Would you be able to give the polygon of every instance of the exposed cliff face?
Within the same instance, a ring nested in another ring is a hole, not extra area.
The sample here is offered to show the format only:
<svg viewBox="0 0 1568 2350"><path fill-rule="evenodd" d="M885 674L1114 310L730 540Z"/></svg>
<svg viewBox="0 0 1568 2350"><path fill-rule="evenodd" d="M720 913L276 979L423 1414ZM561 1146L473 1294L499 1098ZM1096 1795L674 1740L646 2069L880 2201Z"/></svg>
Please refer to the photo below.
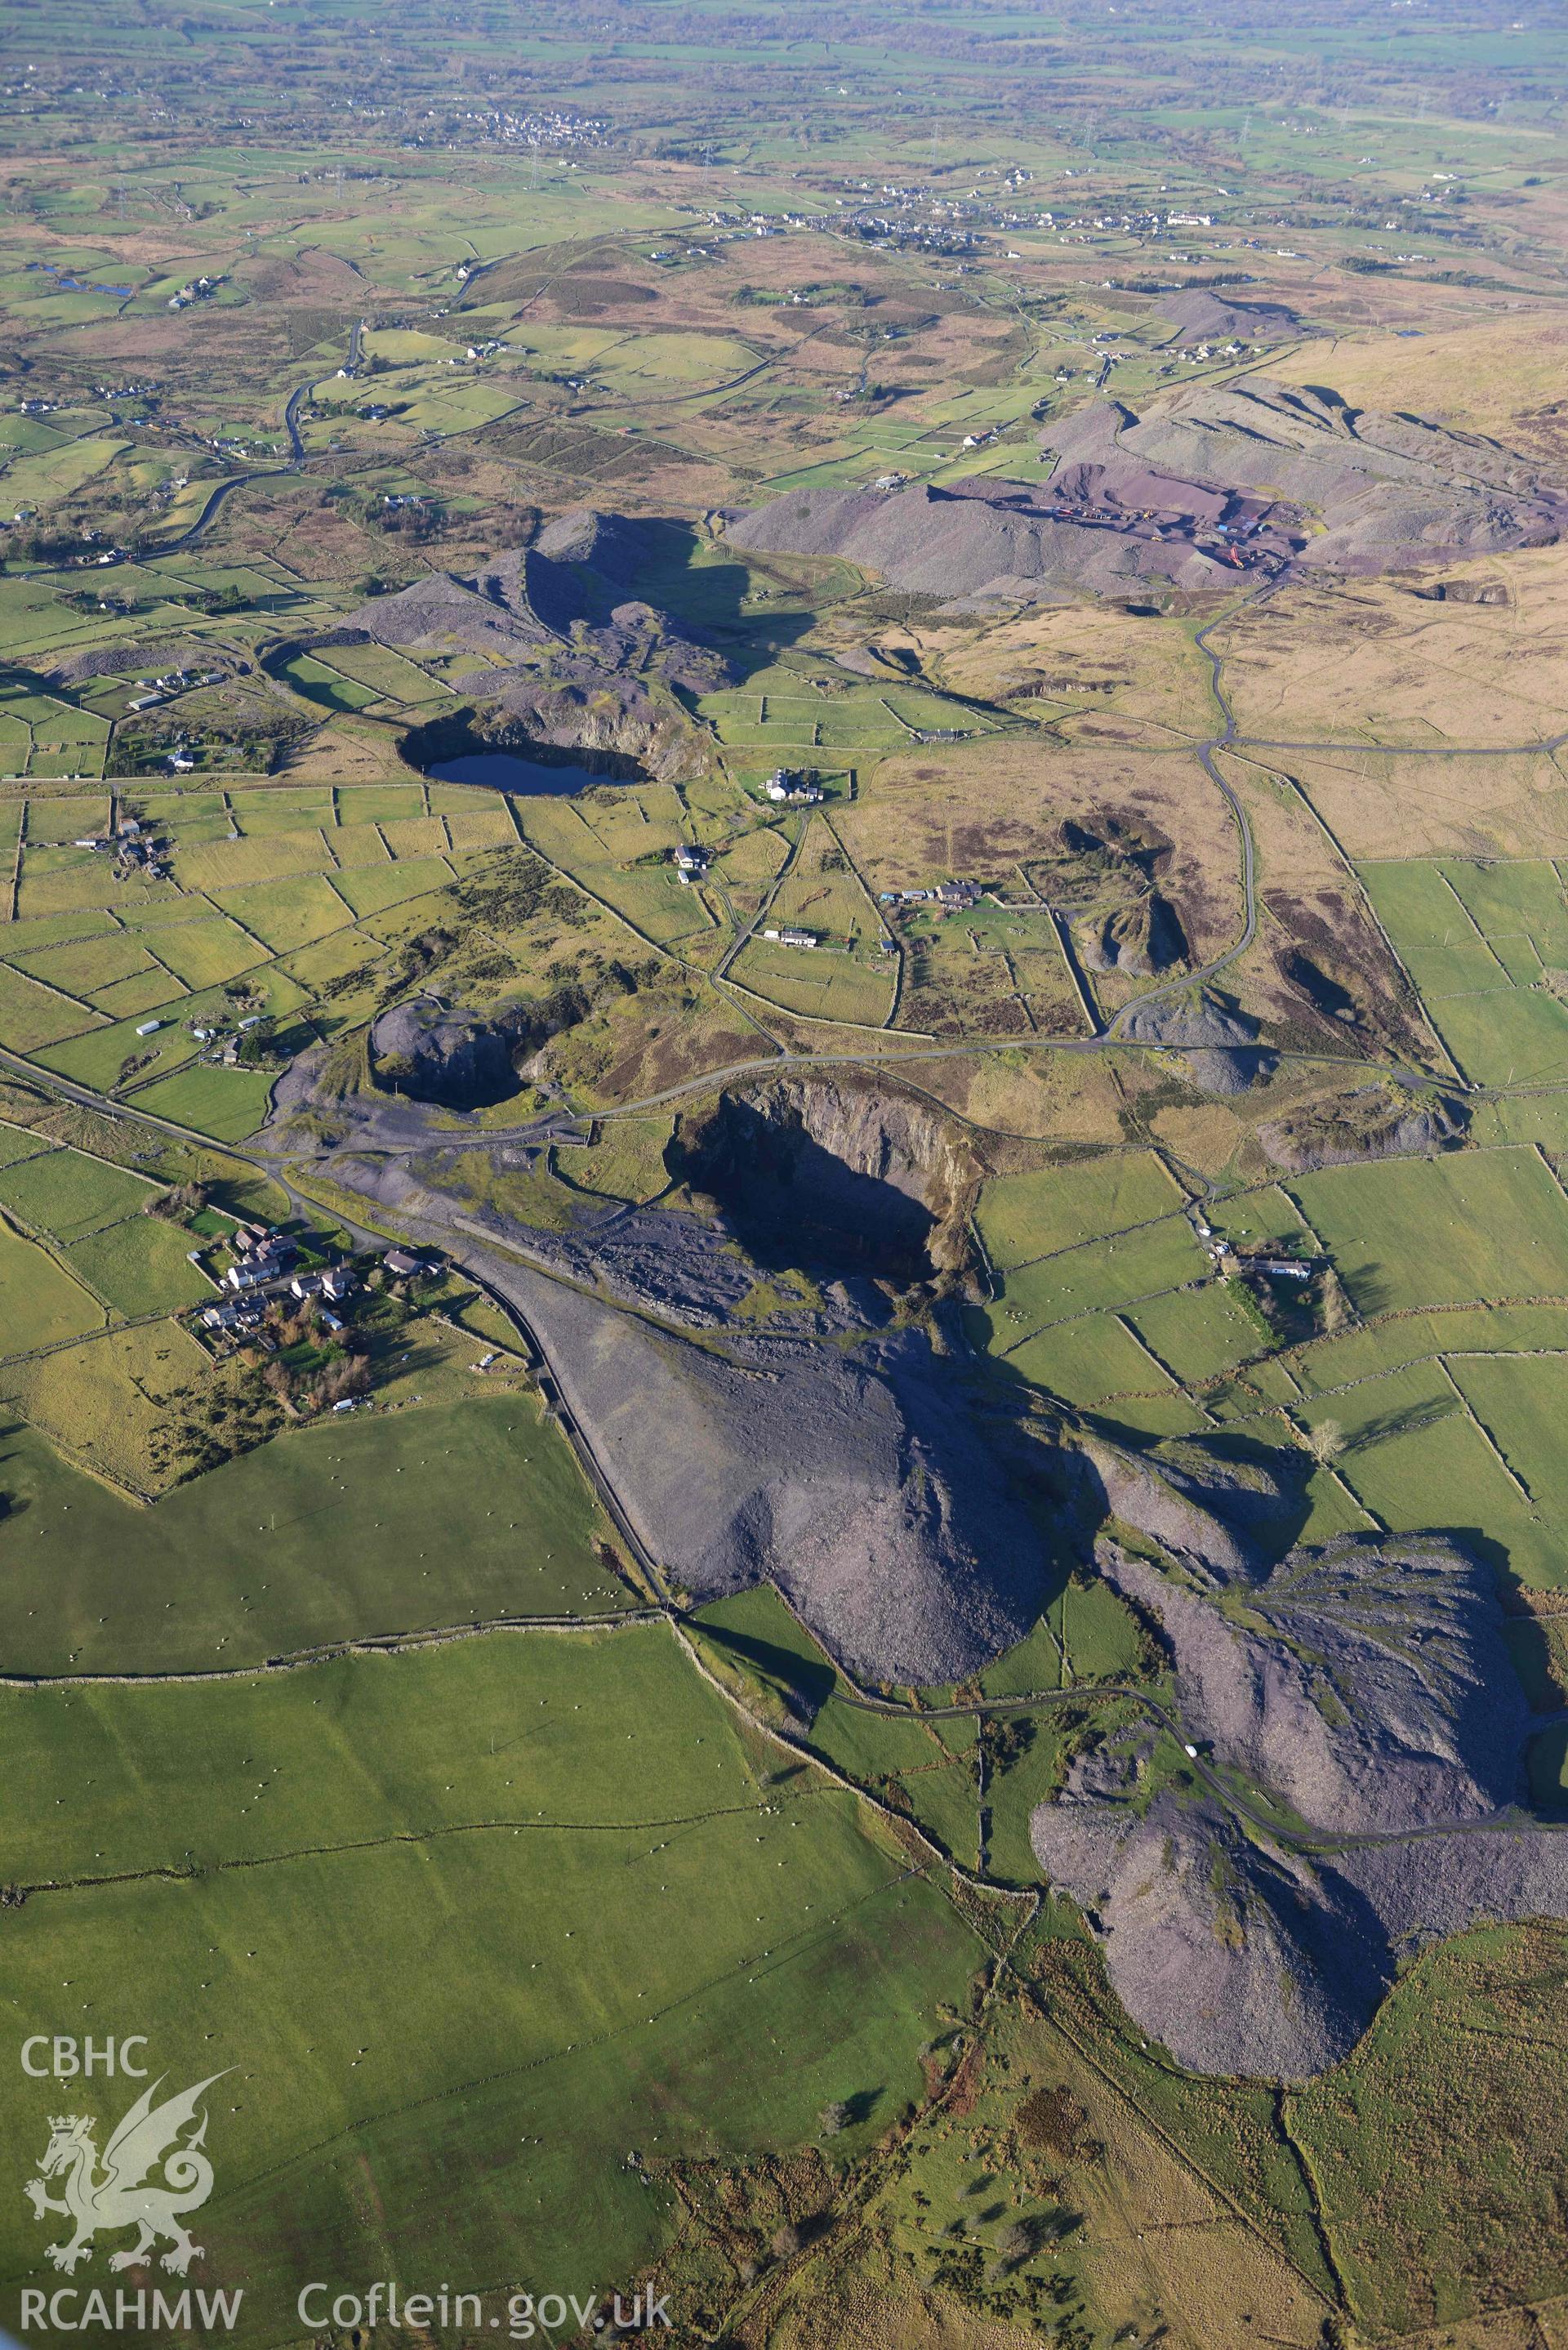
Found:
<svg viewBox="0 0 1568 2350"><path fill-rule="evenodd" d="M940 1113L917 1099L847 1080L783 1076L743 1091L725 1091L706 1118L683 1131L670 1149L671 1170L718 1200L741 1237L763 1261L822 1263L910 1280L961 1266L969 1256L965 1215L979 1172L968 1146Z"/></svg>
<svg viewBox="0 0 1568 2350"><path fill-rule="evenodd" d="M486 747L513 749L524 757L541 747L576 754L590 768L602 760L605 774L649 775L664 780L690 777L701 770L705 755L691 730L674 710L658 703L636 677L609 675L587 660L578 664L557 663L548 675L520 672L481 711L474 726ZM467 691L486 681L465 676L456 682Z"/></svg>

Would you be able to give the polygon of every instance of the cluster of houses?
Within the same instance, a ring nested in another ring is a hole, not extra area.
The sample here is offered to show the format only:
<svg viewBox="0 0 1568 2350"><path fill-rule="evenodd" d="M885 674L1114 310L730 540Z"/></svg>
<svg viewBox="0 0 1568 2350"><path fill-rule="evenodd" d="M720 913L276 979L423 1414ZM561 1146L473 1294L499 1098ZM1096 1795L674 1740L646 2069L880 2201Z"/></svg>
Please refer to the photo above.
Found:
<svg viewBox="0 0 1568 2350"><path fill-rule="evenodd" d="M187 283L168 298L167 307L177 311L206 298L216 292L223 280L221 276L212 276L203 275Z"/></svg>
<svg viewBox="0 0 1568 2350"><path fill-rule="evenodd" d="M1200 1214L1193 1218L1192 1229L1209 1254L1216 1274L1227 1279L1236 1274L1262 1275L1297 1284L1306 1284L1319 1269L1314 1260L1265 1254L1238 1253L1225 1238L1217 1234Z"/></svg>
<svg viewBox="0 0 1568 2350"><path fill-rule="evenodd" d="M691 886L706 877L711 861L711 853L705 847L682 843L672 853L680 882Z"/></svg>
<svg viewBox="0 0 1568 2350"><path fill-rule="evenodd" d="M233 1260L222 1276L222 1285L231 1295L204 1309L201 1320L215 1332L244 1335L262 1328L267 1300L276 1295L316 1305L321 1326L335 1335L347 1326L338 1310L359 1285L358 1277L345 1265L291 1271L300 1253L289 1237L263 1223L237 1223L232 1237ZM393 1279L430 1277L441 1271L440 1260L394 1246L385 1252L379 1262ZM192 1262L199 1262L202 1252L192 1252Z"/></svg>
<svg viewBox="0 0 1568 2350"><path fill-rule="evenodd" d="M878 891L877 903L888 906L914 906L933 905L942 913L969 909L978 902L982 893L981 884L969 880L953 880L940 883L932 888L912 888Z"/></svg>
<svg viewBox="0 0 1568 2350"><path fill-rule="evenodd" d="M130 712L139 713L157 706L182 691L202 686L223 682L224 671L219 671L199 673L179 669L155 678L137 680L140 693L128 703Z"/></svg>
<svg viewBox="0 0 1568 2350"><path fill-rule="evenodd" d="M223 1284L237 1295L262 1289L279 1280L297 1253L293 1243L269 1226L242 1222L236 1225L232 1240L233 1261L223 1275Z"/></svg>
<svg viewBox="0 0 1568 2350"><path fill-rule="evenodd" d="M128 875L133 872L151 880L169 878L171 868L167 848L161 840L150 834L136 816L123 816L101 835L79 837L73 846L90 852L113 855L117 872Z"/></svg>
<svg viewBox="0 0 1568 2350"><path fill-rule="evenodd" d="M245 1033L258 1027L267 1015L261 1012L254 1012L237 1019L231 1033L226 1024L209 1015L200 1022L192 1021L189 1033L199 1043L213 1049L202 1052L202 1060L230 1066L238 1066L241 1042Z"/></svg>
<svg viewBox="0 0 1568 2350"><path fill-rule="evenodd" d="M817 804L823 801L825 795L815 772L778 768L767 780L764 785L765 795L770 801L792 805Z"/></svg>
<svg viewBox="0 0 1568 2350"><path fill-rule="evenodd" d="M793 925L764 929L763 935L764 940L793 947L814 949L821 944L819 934Z"/></svg>

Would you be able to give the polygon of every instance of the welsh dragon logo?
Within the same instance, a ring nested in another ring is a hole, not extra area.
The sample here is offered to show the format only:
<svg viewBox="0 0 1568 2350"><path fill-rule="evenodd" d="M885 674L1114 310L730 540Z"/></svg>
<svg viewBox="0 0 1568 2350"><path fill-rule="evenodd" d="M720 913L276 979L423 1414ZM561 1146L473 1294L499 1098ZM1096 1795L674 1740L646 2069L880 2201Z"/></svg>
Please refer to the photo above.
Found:
<svg viewBox="0 0 1568 2350"><path fill-rule="evenodd" d="M75 2224L71 2237L46 2247L46 2258L69 2274L92 2252L94 2234L135 2227L139 2238L131 2247L110 2255L109 2268L118 2272L145 2262L161 2238L170 2242L161 2266L183 2276L192 2260L203 2258L203 2247L194 2243L183 2220L205 2202L213 2184L213 2167L202 2148L207 2126L203 2112L193 2133L182 2143L181 2134L197 2117L200 2100L221 2073L154 2106L161 2077L142 2093L116 2126L100 2158L94 2139L97 2123L88 2116L67 2115L50 2117L50 2136L36 2175L23 2189L37 2220L49 2213L62 2214ZM47 2181L62 2179L64 2191L57 2199L47 2192Z"/></svg>

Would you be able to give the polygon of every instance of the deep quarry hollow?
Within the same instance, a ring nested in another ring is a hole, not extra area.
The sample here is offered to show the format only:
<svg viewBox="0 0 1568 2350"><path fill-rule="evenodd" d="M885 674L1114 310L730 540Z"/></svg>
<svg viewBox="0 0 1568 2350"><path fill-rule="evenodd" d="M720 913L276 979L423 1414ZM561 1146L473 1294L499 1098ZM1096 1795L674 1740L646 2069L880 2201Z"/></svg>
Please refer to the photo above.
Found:
<svg viewBox="0 0 1568 2350"><path fill-rule="evenodd" d="M742 1092L725 1090L701 1119L684 1125L665 1154L671 1174L714 1201L733 1235L764 1271L796 1267L832 1276L862 1275L905 1284L926 1280L956 1262L951 1245L954 1202L968 1188L971 1173L937 1116L913 1101L846 1084L781 1079Z"/></svg>

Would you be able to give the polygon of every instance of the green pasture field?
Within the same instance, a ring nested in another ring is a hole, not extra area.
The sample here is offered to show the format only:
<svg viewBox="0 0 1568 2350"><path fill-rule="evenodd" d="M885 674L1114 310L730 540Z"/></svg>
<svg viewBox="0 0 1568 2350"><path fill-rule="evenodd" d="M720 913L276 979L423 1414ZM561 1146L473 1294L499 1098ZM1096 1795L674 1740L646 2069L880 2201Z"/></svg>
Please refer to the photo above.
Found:
<svg viewBox="0 0 1568 2350"><path fill-rule="evenodd" d="M190 893L219 893L290 877L318 874L329 869L332 860L324 835L317 829L281 829L248 834L237 840L223 839L178 850L175 858L175 879L181 890Z"/></svg>
<svg viewBox="0 0 1568 2350"><path fill-rule="evenodd" d="M921 1721L916 1715L873 1712L848 1703L834 1665L766 1586L704 1608L696 1621L709 1636L703 1644L710 1663L753 1706L787 1726L837 1771L919 1822L962 1866L978 1866L978 1794L972 1759L975 1733L973 1721ZM808 1730L802 1731L797 1718L800 1702L817 1707Z"/></svg>
<svg viewBox="0 0 1568 2350"><path fill-rule="evenodd" d="M202 1064L155 1079L135 1089L136 1107L223 1141L238 1142L256 1129L265 1117L274 1076L260 1070Z"/></svg>
<svg viewBox="0 0 1568 2350"><path fill-rule="evenodd" d="M1452 1374L1476 1415L1529 1493L1538 1528L1527 1555L1515 1554L1515 1567L1527 1580L1546 1582L1554 1589L1568 1582L1568 1469L1563 1442L1563 1413L1568 1402L1568 1359L1562 1357L1469 1357L1453 1362Z"/></svg>
<svg viewBox="0 0 1568 2350"><path fill-rule="evenodd" d="M1331 1169L1291 1181L1289 1191L1327 1246L1355 1305L1363 1313L1444 1303L1568 1295L1568 1203L1539 1154L1526 1148Z"/></svg>
<svg viewBox="0 0 1568 2350"><path fill-rule="evenodd" d="M385 868L392 861L391 853L379 827L374 824L354 823L342 825L327 836L335 873L344 868L361 870L368 868Z"/></svg>
<svg viewBox="0 0 1568 2350"><path fill-rule="evenodd" d="M1044 1709L1032 1718L1035 1733L1028 1751L1007 1768L992 1773L987 1783L987 1801L991 1814L987 1873L1005 1884L1033 1888L1041 1884L1043 1873L1031 1842L1030 1823L1033 1810L1058 1792L1065 1765L1065 1731L1051 1710Z"/></svg>
<svg viewBox="0 0 1568 2350"><path fill-rule="evenodd" d="M0 1172L0 1204L18 1222L64 1242L74 1241L127 1217L137 1216L158 1195L159 1186L74 1149L62 1149Z"/></svg>
<svg viewBox="0 0 1568 2350"><path fill-rule="evenodd" d="M219 985L265 961L267 951L236 924L216 911L202 908L200 918L140 927L139 932L151 951L187 987L201 989Z"/></svg>
<svg viewBox="0 0 1568 2350"><path fill-rule="evenodd" d="M180 982L159 966L151 962L147 969L97 992L92 1000L96 1008L113 1020L136 1018L178 1001L186 992Z"/></svg>
<svg viewBox="0 0 1568 2350"><path fill-rule="evenodd" d="M0 937L8 955L16 956L37 947L114 931L119 926L115 914L101 907L58 913L34 920L23 919L0 927Z"/></svg>
<svg viewBox="0 0 1568 2350"><path fill-rule="evenodd" d="M92 1007L55 992L10 965L0 963L0 1039L14 1052L29 1054L97 1024L98 1015Z"/></svg>
<svg viewBox="0 0 1568 2350"><path fill-rule="evenodd" d="M1445 861L1442 871L1478 927L1516 979L1533 979L1541 966L1568 968L1568 907L1560 871L1544 859L1481 864ZM1523 942L1532 951L1521 959L1512 951Z"/></svg>
<svg viewBox="0 0 1568 2350"><path fill-rule="evenodd" d="M991 1263L1002 1272L1093 1238L1168 1216L1182 1204L1181 1191L1158 1158L1150 1151L1114 1152L1078 1166L1048 1169L990 1180L982 1191L975 1217Z"/></svg>
<svg viewBox="0 0 1568 2350"><path fill-rule="evenodd" d="M67 1251L67 1260L78 1277L119 1313L129 1317L177 1311L187 1306L213 1302L215 1287L187 1258L192 1236L188 1231L158 1219L138 1215L76 1241Z"/></svg>
<svg viewBox="0 0 1568 2350"><path fill-rule="evenodd" d="M370 917L449 885L453 878L451 867L440 857L414 858L379 866L353 868L336 875L333 886L358 919Z"/></svg>
<svg viewBox="0 0 1568 2350"><path fill-rule="evenodd" d="M292 954L278 967L307 992L348 973L357 972L384 958L384 945L357 930L335 932Z"/></svg>
<svg viewBox="0 0 1568 2350"><path fill-rule="evenodd" d="M1054 1325L1007 1354L1008 1368L1075 1407L1090 1408L1113 1396L1166 1390L1178 1399L1180 1391L1118 1320L1104 1312Z"/></svg>
<svg viewBox="0 0 1568 2350"><path fill-rule="evenodd" d="M1068 1659L1067 1683L1080 1685L1119 1679L1138 1679L1143 1672L1138 1626L1129 1607L1107 1585L1096 1576L1084 1585L1069 1580L1053 1608L1052 1620ZM992 1684L988 1675L985 1685L989 1691Z"/></svg>
<svg viewBox="0 0 1568 2350"><path fill-rule="evenodd" d="M1568 1349L1568 1307L1545 1303L1513 1306L1459 1306L1420 1313L1402 1313L1334 1337L1321 1339L1291 1351L1286 1359L1295 1378L1311 1395L1382 1374L1425 1357L1473 1351L1500 1352Z"/></svg>
<svg viewBox="0 0 1568 2350"><path fill-rule="evenodd" d="M701 1607L691 1619L711 1664L716 1657L732 1679L747 1679L776 1698L796 1698L799 1709L813 1716L834 1692L841 1678L838 1669L772 1585L764 1582Z"/></svg>
<svg viewBox="0 0 1568 2350"><path fill-rule="evenodd" d="M1514 1144L1537 1145L1554 1154L1568 1153L1568 1087L1559 1091L1534 1096L1518 1094L1480 1104L1471 1121L1471 1139L1484 1146Z"/></svg>
<svg viewBox="0 0 1568 2350"><path fill-rule="evenodd" d="M213 902L257 938L274 954L284 954L349 924L353 911L333 884L317 872L304 872L296 879L225 892Z"/></svg>
<svg viewBox="0 0 1568 2350"><path fill-rule="evenodd" d="M452 701L452 692L399 652L370 642L365 645L334 646L323 657L333 670L369 691L373 698L382 698L410 705Z"/></svg>
<svg viewBox="0 0 1568 2350"><path fill-rule="evenodd" d="M672 868L660 867L628 869L611 866L595 867L585 865L576 878L654 943L667 945L712 927L699 889L680 884Z"/></svg>
<svg viewBox="0 0 1568 2350"><path fill-rule="evenodd" d="M1568 2290L1568 2256L1550 2215L1564 2185L1560 2116L1568 2088L1568 2054L1554 1987L1568 1956L1568 1932L1554 1921L1513 1929L1484 1925L1424 1952L1399 1976L1361 2043L1343 2066L1287 2094L1285 2111L1291 2135L1307 2152L1352 2304L1367 2330L1387 2337L1452 2322L1491 2299L1500 2260L1513 2289L1546 2299ZM1459 2074L1453 2057L1459 2048L1473 2053Z"/></svg>
<svg viewBox="0 0 1568 2350"><path fill-rule="evenodd" d="M599 1141L587 1149L556 1153L555 1171L561 1180L593 1194L643 1201L665 1191L670 1180L663 1157L673 1129L670 1116L608 1120L601 1126Z"/></svg>
<svg viewBox="0 0 1568 2350"><path fill-rule="evenodd" d="M340 827L378 825L417 817L425 813L423 790L417 785L369 785L339 787L336 796L336 819Z"/></svg>
<svg viewBox="0 0 1568 2350"><path fill-rule="evenodd" d="M101 1328L106 1321L103 1308L50 1254L17 1232L0 1216L0 1342L8 1357L47 1346ZM16 1507L11 1487L5 1488ZM0 1597L0 1613L8 1604Z"/></svg>
<svg viewBox="0 0 1568 2350"><path fill-rule="evenodd" d="M27 950L14 959L32 977L78 996L87 996L151 968L152 961L140 936L124 931L95 935L69 942Z"/></svg>
<svg viewBox="0 0 1568 2350"><path fill-rule="evenodd" d="M0 1694L0 1768L12 1786L44 1791L65 1744L99 1794L94 1816L46 1825L41 1803L7 1863L27 1876L85 1871L107 1839L125 1869L167 1868L191 1851L207 1864L260 1860L303 1846L372 1840L413 1820L429 1833L477 1821L550 1819L556 1828L634 1826L648 1816L649 1796L674 1816L757 1797L740 1736L718 1734L730 1717L685 1663L665 1626L630 1624L571 1637L500 1630L406 1652L333 1659L279 1673L235 1673L182 1687L162 1681ZM266 1755L264 1791L244 1757ZM614 1727L605 1721L606 1688L614 1688ZM61 1843L60 1826L82 1839L76 1851ZM928 1734L924 1760L942 1759Z"/></svg>
<svg viewBox="0 0 1568 2350"><path fill-rule="evenodd" d="M1551 1587L1563 1579L1565 1562L1561 1542L1533 1519L1482 1432L1473 1425L1436 1365L1417 1365L1346 1393L1316 1399L1302 1414L1310 1425L1334 1419L1346 1432L1350 1442L1336 1464L1339 1475L1375 1520L1397 1534L1435 1530L1451 1532L1469 1548L1536 1587ZM1303 1539L1324 1538L1310 1523Z"/></svg>
<svg viewBox="0 0 1568 2350"><path fill-rule="evenodd" d="M851 873L809 868L799 863L780 884L769 908L769 923L774 926L787 924L810 929L841 945L846 938L857 944L882 940L885 928L863 888Z"/></svg>
<svg viewBox="0 0 1568 2350"><path fill-rule="evenodd" d="M147 887L115 880L107 860L86 851L25 849L18 897L18 912L23 920L109 907L123 916L129 910L173 902L168 885Z"/></svg>
<svg viewBox="0 0 1568 2350"><path fill-rule="evenodd" d="M39 1050L35 1056L47 1067L101 1092L109 1090L119 1082L120 1070L129 1058L146 1058L149 1065L140 1075L162 1074L195 1055L201 1047L183 1027L167 1019L160 1030L144 1037L137 1034L138 1021L128 1018Z"/></svg>
<svg viewBox="0 0 1568 2350"><path fill-rule="evenodd" d="M979 1677L980 1690L988 1698L1027 1695L1038 1691L1053 1691L1062 1685L1062 1663L1059 1629L1063 1595L1058 1589L1044 1616L1033 1630L988 1666Z"/></svg>
<svg viewBox="0 0 1568 2350"><path fill-rule="evenodd" d="M109 799L100 794L86 797L77 796L32 795L26 802L26 837L30 843L67 845L78 837L101 836L108 823L109 812Z"/></svg>
<svg viewBox="0 0 1568 2350"><path fill-rule="evenodd" d="M1511 987L1446 998L1431 1006L1433 1018L1460 1070L1474 1082L1501 1086L1554 1084L1568 1079L1568 1009L1541 987Z"/></svg>
<svg viewBox="0 0 1568 2350"><path fill-rule="evenodd" d="M0 1582L0 1632L13 1670L64 1672L73 1653L86 1670L143 1673L252 1664L327 1641L506 1617L613 1614L628 1603L627 1592L592 1551L607 1532L566 1442L526 1399L477 1395L456 1402L368 1410L284 1436L171 1492L150 1513L78 1473L28 1430L0 1444L0 1478L14 1504L5 1544L13 1568ZM0 1277L35 1285L28 1346L102 1326L102 1312L60 1274L57 1294L35 1274L40 1253L13 1236L5 1245L25 1261Z"/></svg>
<svg viewBox="0 0 1568 2350"><path fill-rule="evenodd" d="M453 809L445 815L444 820L452 852L460 855L493 847L514 846L518 836L506 807Z"/></svg>
<svg viewBox="0 0 1568 2350"><path fill-rule="evenodd" d="M1001 1300L990 1309L993 1347L1010 1347L1044 1325L1179 1288L1209 1275L1209 1263L1184 1217L1168 1216L1156 1222L1092 1241L1020 1267L1003 1275Z"/></svg>
<svg viewBox="0 0 1568 2350"><path fill-rule="evenodd" d="M1360 1380L1357 1384L1303 1399L1298 1415L1311 1428L1331 1419L1342 1430L1347 1445L1339 1465L1354 1483L1362 1453L1457 1418L1463 1419L1463 1406L1437 1360L1418 1360Z"/></svg>
<svg viewBox="0 0 1568 2350"><path fill-rule="evenodd" d="M283 673L296 689L308 699L331 708L351 712L361 709L380 698L376 689L361 684L311 655L300 654L283 663Z"/></svg>
<svg viewBox="0 0 1568 2350"><path fill-rule="evenodd" d="M1234 1243L1265 1241L1289 1243L1301 1250L1314 1244L1297 1203L1275 1182L1205 1202L1200 1212L1214 1232Z"/></svg>
<svg viewBox="0 0 1568 2350"><path fill-rule="evenodd" d="M531 1645L425 1679L426 1659L355 1659L342 1678L280 1690L269 1717L231 1688L206 1772L221 1793L200 1835L209 1853L233 1844L276 1854L256 1866L117 1885L26 1905L13 1984L29 2020L68 1979L94 2007L109 1997L109 1958L131 1940L149 1956L149 2033L162 2060L197 2078L233 2068L209 2098L211 2147L244 2150L202 2212L213 2273L246 2278L245 2341L268 2341L293 2322L301 2272L413 2273L438 2252L442 2276L585 2293L632 2276L657 2252L681 2208L657 2178L662 2162L723 2147L784 2151L814 2141L828 2102L865 2098L868 2109L843 2150L853 2154L921 2090L916 2049L935 2029L938 2002L963 2002L984 1949L851 1794L779 1776L780 1756L751 1746L662 1631L598 1640L578 1670ZM343 1795L364 1833L325 1839L309 1819L311 1756L367 1792ZM53 1814L74 1813L83 1850L97 1853L94 1769L55 1778ZM30 2274L38 2240L20 2199L0 2242L12 2272ZM162 1714L158 1752L203 1751ZM576 1704L580 1726L566 1742L534 1731ZM589 1795L615 1826L575 1825ZM666 1802L657 1773L670 1755L677 1800ZM407 1677L415 1727L403 1728L399 1693ZM93 1762L119 1749L107 1720ZM644 2143L654 2183L625 2157ZM472 1763L451 1761L452 1720ZM729 1895L717 1916L704 1890L722 1881ZM461 1972L447 1962L462 1919Z"/></svg>
<svg viewBox="0 0 1568 2350"><path fill-rule="evenodd" d="M8 1168L19 1161L51 1150L54 1147L48 1137L0 1121L0 1169Z"/></svg>
<svg viewBox="0 0 1568 2350"><path fill-rule="evenodd" d="M885 1026L892 1012L893 973L841 951L798 949L757 938L748 941L730 968L734 982L781 1008L806 1017L877 1027Z"/></svg>
<svg viewBox="0 0 1568 2350"><path fill-rule="evenodd" d="M1202 1286L1131 1307L1127 1316L1145 1343L1181 1382L1201 1381L1224 1372L1269 1345L1263 1330L1229 1287L1206 1282Z"/></svg>
<svg viewBox="0 0 1568 2350"><path fill-rule="evenodd" d="M933 1725L910 1718L859 1710L836 1694L829 1698L813 1721L809 1734L810 1744L845 1775L870 1787L888 1778L944 1766L950 1758Z"/></svg>
<svg viewBox="0 0 1568 2350"><path fill-rule="evenodd" d="M302 787L265 784L236 787L228 796L238 830L248 838L290 831L322 831L334 823L334 793L329 786Z"/></svg>
<svg viewBox="0 0 1568 2350"><path fill-rule="evenodd" d="M895 1783L913 1817L960 1866L972 1870L980 1866L978 1784L971 1761L960 1757L937 1767L910 1772Z"/></svg>
<svg viewBox="0 0 1568 2350"><path fill-rule="evenodd" d="M1549 1084L1568 1079L1568 1011L1542 983L1542 971L1568 968L1568 906L1554 866L1537 858L1485 865L1452 860L1373 864L1359 868L1373 902L1460 1069L1474 1082L1501 1085Z"/></svg>
<svg viewBox="0 0 1568 2350"><path fill-rule="evenodd" d="M119 1489L142 1496L174 1482L180 1463L163 1454L161 1440L182 1391L210 1375L209 1357L183 1325L167 1318L114 1323L108 1328L28 1358L10 1360L0 1370L0 1388L8 1418L13 1411L74 1461Z"/></svg>
<svg viewBox="0 0 1568 2350"><path fill-rule="evenodd" d="M446 836L442 820L438 816L420 815L379 824L380 835L394 858L400 861L427 859L443 855L446 847Z"/></svg>

